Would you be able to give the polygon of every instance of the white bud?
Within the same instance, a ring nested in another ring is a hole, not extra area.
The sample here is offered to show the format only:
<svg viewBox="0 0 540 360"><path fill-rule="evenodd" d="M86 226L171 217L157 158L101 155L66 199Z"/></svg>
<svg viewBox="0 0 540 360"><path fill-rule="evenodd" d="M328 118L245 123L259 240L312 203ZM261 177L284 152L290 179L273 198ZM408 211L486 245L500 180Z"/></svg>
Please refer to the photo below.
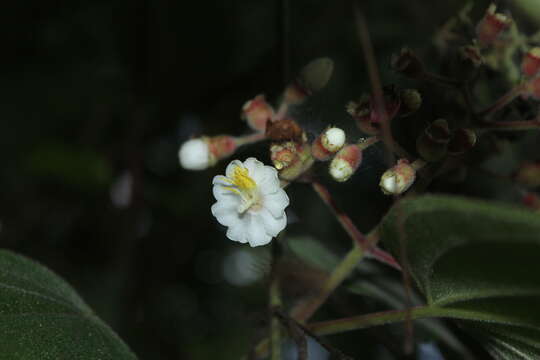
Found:
<svg viewBox="0 0 540 360"><path fill-rule="evenodd" d="M344 145L346 140L345 132L341 129L336 127L331 127L326 130L323 134L322 139L321 137L321 142L324 148L330 152L334 153L341 149Z"/></svg>
<svg viewBox="0 0 540 360"><path fill-rule="evenodd" d="M210 166L210 153L208 144L203 138L199 138L189 140L182 144L179 151L179 158L181 166L185 169L192 170L204 170Z"/></svg>
<svg viewBox="0 0 540 360"><path fill-rule="evenodd" d="M382 176L379 184L382 190L385 195L396 195L404 193L414 183L416 175L416 171L415 167L406 160L401 158L396 165L385 172Z"/></svg>
<svg viewBox="0 0 540 360"><path fill-rule="evenodd" d="M351 177L354 172L354 170L349 162L343 159L335 158L331 163L329 169L330 174L336 181L341 182L345 182Z"/></svg>
<svg viewBox="0 0 540 360"><path fill-rule="evenodd" d="M336 181L340 182L344 182L348 180L356 171L360 165L362 160L362 152L359 147L355 144L351 145L348 145L342 148L336 155L331 162L329 168L329 173Z"/></svg>

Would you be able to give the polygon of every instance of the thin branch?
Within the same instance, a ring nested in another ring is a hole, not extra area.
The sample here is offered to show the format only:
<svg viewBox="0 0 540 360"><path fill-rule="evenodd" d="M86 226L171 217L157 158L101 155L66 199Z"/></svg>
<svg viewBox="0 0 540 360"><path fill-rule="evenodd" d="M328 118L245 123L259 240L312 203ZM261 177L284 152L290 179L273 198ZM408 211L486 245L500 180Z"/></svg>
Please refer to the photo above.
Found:
<svg viewBox="0 0 540 360"><path fill-rule="evenodd" d="M388 164L394 164L394 150L394 143L391 131L391 127L386 110L386 106L377 64L367 25L366 20L357 2L354 2L354 14L358 36L361 43L371 85L375 104L375 108L380 117L382 140L388 149Z"/></svg>
<svg viewBox="0 0 540 360"><path fill-rule="evenodd" d="M321 184L313 180L312 186L315 191L324 202L330 209L344 229L353 241L356 244L369 256L374 258L398 270L402 270L400 266L394 258L389 254L376 246L378 240L378 236L377 232L373 231L366 236L359 230L347 214L341 209L338 206L327 189Z"/></svg>
<svg viewBox="0 0 540 360"><path fill-rule="evenodd" d="M536 130L540 130L540 122L537 118L532 120L514 121L509 121L493 122L481 124L476 126L476 130L485 131L517 131Z"/></svg>

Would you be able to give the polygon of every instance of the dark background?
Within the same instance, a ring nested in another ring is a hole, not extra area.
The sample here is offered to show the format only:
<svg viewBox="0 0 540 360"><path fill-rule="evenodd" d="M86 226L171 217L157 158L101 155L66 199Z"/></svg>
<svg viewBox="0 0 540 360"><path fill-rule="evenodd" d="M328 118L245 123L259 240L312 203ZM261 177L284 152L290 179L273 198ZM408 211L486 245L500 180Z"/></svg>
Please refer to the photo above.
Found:
<svg viewBox="0 0 540 360"><path fill-rule="evenodd" d="M260 276L266 272L265 249L252 250L228 240L210 212L212 176L222 173L226 162L204 172L186 172L179 167L177 154L180 144L192 135L245 134L249 131L239 118L242 103L262 92L272 101L278 97L284 85L306 62L325 55L335 61L335 74L326 88L299 110L298 119L312 135L329 123L345 127L351 137L361 136L343 109L346 103L370 88L349 1L291 0L286 12L281 1L88 1L23 1L2 5L0 16L2 39L0 87L0 245L36 259L69 281L100 317L113 327L141 359L237 359L264 333L266 294L264 279L250 285L233 281L244 269L236 267L239 254L255 254L250 272ZM460 8L462 1L382 1L362 1L384 83L402 81L388 70L390 55L405 44L420 50L429 48L433 32ZM378 178L385 168L381 148L370 149L357 176L344 186L329 184L362 230L370 230L390 203L376 190ZM312 237L341 252L349 246L349 240L317 197L303 184L288 188L290 199L288 235ZM267 143L240 150L236 159L254 155L268 164ZM357 334L356 341L370 341L368 335ZM319 168L322 180L328 181L324 167ZM474 7L479 15L486 2Z"/></svg>

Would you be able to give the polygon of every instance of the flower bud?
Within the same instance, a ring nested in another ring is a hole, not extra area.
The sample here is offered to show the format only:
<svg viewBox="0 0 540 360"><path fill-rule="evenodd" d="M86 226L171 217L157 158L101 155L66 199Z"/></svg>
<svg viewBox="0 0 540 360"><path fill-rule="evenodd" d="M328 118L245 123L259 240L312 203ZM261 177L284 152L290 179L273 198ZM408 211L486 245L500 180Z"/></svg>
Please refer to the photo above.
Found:
<svg viewBox="0 0 540 360"><path fill-rule="evenodd" d="M264 95L258 95L253 99L248 101L243 105L241 117L246 120L248 124L253 130L260 131L265 131L267 122L271 120L274 115L274 110L271 105L266 102Z"/></svg>
<svg viewBox="0 0 540 360"><path fill-rule="evenodd" d="M451 155L459 155L463 154L472 148L476 144L477 136L473 130L461 128L454 131L451 139L448 144L448 153Z"/></svg>
<svg viewBox="0 0 540 360"><path fill-rule="evenodd" d="M405 159L400 159L395 166L386 171L382 176L379 184L382 190L385 195L398 195L404 193L414 183L416 175L416 169Z"/></svg>
<svg viewBox="0 0 540 360"><path fill-rule="evenodd" d="M345 133L342 129L335 127L330 127L324 131L321 135L316 138L312 145L311 151L315 159L322 161L328 160L332 155L338 151L344 146L346 139Z"/></svg>
<svg viewBox="0 0 540 360"><path fill-rule="evenodd" d="M417 138L416 147L418 152L422 158L430 162L435 162L440 160L447 154L447 145L451 138L451 134L446 119L437 119L425 129L425 131Z"/></svg>
<svg viewBox="0 0 540 360"><path fill-rule="evenodd" d="M268 138L274 141L293 141L299 143L305 142L305 135L302 129L294 119L287 117L285 117L278 120L268 123L265 133Z"/></svg>
<svg viewBox="0 0 540 360"><path fill-rule="evenodd" d="M347 112L355 119L360 130L369 135L377 135L380 131L381 123L383 115L376 108L373 96L364 93L358 102L349 102L346 108ZM385 108L387 121L392 120L397 114L401 106L401 100L397 88L392 85L383 87L383 97Z"/></svg>
<svg viewBox="0 0 540 360"><path fill-rule="evenodd" d="M418 90L414 89L405 89L400 92L401 105L400 112L400 116L405 116L417 111L421 107L422 103L422 97Z"/></svg>
<svg viewBox="0 0 540 360"><path fill-rule="evenodd" d="M503 32L508 29L512 22L511 18L504 14L500 13L496 13L496 4L491 4L488 8L484 16L481 21L477 25L476 29L476 33L478 40L479 44L484 47L491 45L501 34Z"/></svg>
<svg viewBox="0 0 540 360"><path fill-rule="evenodd" d="M297 144L293 142L287 142L280 144L272 144L270 148L271 155L270 156L272 162L274 166L277 170L281 170L290 166L294 165L299 159Z"/></svg>
<svg viewBox="0 0 540 360"><path fill-rule="evenodd" d="M345 182L353 175L360 165L362 160L362 152L357 145L347 145L339 151L331 162L329 168L330 175L338 182Z"/></svg>
<svg viewBox="0 0 540 360"><path fill-rule="evenodd" d="M411 49L405 47L401 49L400 54L393 54L391 60L391 65L392 69L404 75L412 78L416 78L421 77L424 73L424 67L421 61Z"/></svg>
<svg viewBox="0 0 540 360"><path fill-rule="evenodd" d="M236 139L234 137L226 135L220 135L222 136L210 137L204 137L191 139L182 144L179 151L179 158L181 166L185 169L190 170L204 170L216 164L218 160L222 159L229 156L234 153L237 147Z"/></svg>
<svg viewBox="0 0 540 360"><path fill-rule="evenodd" d="M284 93L284 103L296 105L302 103L309 96L313 93L320 90L326 86L333 72L333 61L328 58L318 58L307 64L301 71L297 79L287 86Z"/></svg>
<svg viewBox="0 0 540 360"><path fill-rule="evenodd" d="M273 144L270 149L271 153L271 159L274 165L279 171L280 178L284 180L291 181L295 179L301 175L311 167L314 161L311 155L311 149L308 143L301 144L290 141L279 144Z"/></svg>
<svg viewBox="0 0 540 360"><path fill-rule="evenodd" d="M521 66L521 70L524 76L528 77L532 77L536 75L540 70L540 47L534 47L525 54L522 60Z"/></svg>

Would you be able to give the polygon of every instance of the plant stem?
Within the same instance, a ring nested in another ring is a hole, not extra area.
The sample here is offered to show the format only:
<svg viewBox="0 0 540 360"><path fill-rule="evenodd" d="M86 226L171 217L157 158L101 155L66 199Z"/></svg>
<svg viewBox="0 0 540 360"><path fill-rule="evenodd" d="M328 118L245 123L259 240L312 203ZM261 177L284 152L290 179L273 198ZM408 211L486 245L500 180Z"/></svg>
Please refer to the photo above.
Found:
<svg viewBox="0 0 540 360"><path fill-rule="evenodd" d="M497 100L492 104L483 110L477 113L477 115L485 118L501 109L507 105L517 97L522 94L522 93L525 88L526 83L522 83L517 85L504 95Z"/></svg>
<svg viewBox="0 0 540 360"><path fill-rule="evenodd" d="M271 348L272 360L281 360L281 338L280 323L278 319L273 315L274 310L279 308L281 305L281 301L279 291L278 277L275 277L272 281L270 288L270 311L271 317L270 330Z"/></svg>
<svg viewBox="0 0 540 360"><path fill-rule="evenodd" d="M444 317L441 314L441 309L427 306L422 306L399 310L386 311L334 320L319 322L307 325L316 335L326 335L335 334L377 326L399 322L411 319L412 320L430 317Z"/></svg>
<svg viewBox="0 0 540 360"><path fill-rule="evenodd" d="M240 137L235 138L237 146L247 145L261 141L267 138L264 132L256 132L251 134Z"/></svg>
<svg viewBox="0 0 540 360"><path fill-rule="evenodd" d="M476 130L485 131L513 131L536 130L540 130L540 122L537 118L533 120L521 121L508 121L485 123L480 125L476 127Z"/></svg>
<svg viewBox="0 0 540 360"><path fill-rule="evenodd" d="M338 221L353 241L353 243L357 245L370 256L386 264L399 270L401 269L399 265L391 255L376 247L376 243L378 240L378 235L376 231L372 231L366 236L356 227L348 215L338 207L328 190L321 184L314 181L312 184L313 189L330 209Z"/></svg>
<svg viewBox="0 0 540 360"><path fill-rule="evenodd" d="M356 245L347 253L347 255L332 272L330 276L323 285L322 288L318 294L304 302L298 304L290 311L290 316L300 323L304 323L325 301L329 296L343 281L352 271L363 257L364 252L360 246Z"/></svg>
<svg viewBox="0 0 540 360"><path fill-rule="evenodd" d="M272 349L271 356L272 354L271 360L281 360L281 341L280 322L273 314L280 309L282 304L279 283L279 276L277 276L277 264L280 251L279 244L276 239L272 245L272 267L270 275L269 302L270 326L270 336Z"/></svg>

